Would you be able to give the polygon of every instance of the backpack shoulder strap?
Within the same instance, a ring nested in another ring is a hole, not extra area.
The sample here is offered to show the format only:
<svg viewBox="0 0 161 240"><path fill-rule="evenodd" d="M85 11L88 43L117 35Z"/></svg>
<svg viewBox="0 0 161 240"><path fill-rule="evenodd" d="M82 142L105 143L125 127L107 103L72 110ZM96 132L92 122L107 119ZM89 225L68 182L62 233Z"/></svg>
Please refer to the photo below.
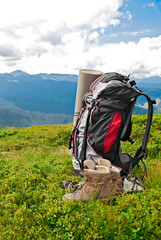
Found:
<svg viewBox="0 0 161 240"><path fill-rule="evenodd" d="M156 101L155 100L151 100L149 96L143 92L140 93L140 94L146 97L148 104L148 114L146 127L144 135L142 142L142 144L138 150L137 151L134 157L132 164L132 168L134 168L143 157L145 159L147 155L145 151L146 149L148 138L152 122L153 112L153 104L156 104ZM144 153L143 154L143 155L140 154Z"/></svg>
<svg viewBox="0 0 161 240"><path fill-rule="evenodd" d="M155 100L151 100L149 96L144 93L141 94L144 95L146 98L148 102L148 114L146 128L142 143L142 150L145 151L147 144L149 134L152 122L153 112L153 104L156 104L156 101Z"/></svg>

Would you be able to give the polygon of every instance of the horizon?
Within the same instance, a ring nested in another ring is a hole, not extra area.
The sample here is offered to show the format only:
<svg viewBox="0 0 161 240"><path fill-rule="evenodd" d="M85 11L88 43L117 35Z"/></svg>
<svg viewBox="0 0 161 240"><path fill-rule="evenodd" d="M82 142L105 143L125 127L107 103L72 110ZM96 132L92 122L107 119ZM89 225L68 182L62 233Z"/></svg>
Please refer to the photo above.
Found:
<svg viewBox="0 0 161 240"><path fill-rule="evenodd" d="M29 75L42 75L40 74L44 75L42 74L49 75L53 75L51 74L60 75L71 75L80 77L79 76L79 72L78 70L78 74L68 73L61 73L55 72L47 73L43 72L35 73L33 74L26 71L20 70L21 69L17 69L15 70L14 70L10 72L6 72L2 73L0 71L0 74L12 74L17 72L22 73ZM154 76L148 77L135 78L135 77L134 73L132 76L136 79L138 80L141 79L141 80L146 79L157 78L159 79L156 79L161 81L161 76L156 76L158 75Z"/></svg>
<svg viewBox="0 0 161 240"><path fill-rule="evenodd" d="M62 75L60 74L65 75L74 75L78 76L78 74L74 74L62 73L54 72L48 73L44 72L34 73L33 74L23 70L18 69L8 72L4 72L4 73L0 72L0 74L7 74L5 73L9 74L16 72L20 72L25 73L29 75L33 75L44 74L50 75L51 74L58 74Z"/></svg>

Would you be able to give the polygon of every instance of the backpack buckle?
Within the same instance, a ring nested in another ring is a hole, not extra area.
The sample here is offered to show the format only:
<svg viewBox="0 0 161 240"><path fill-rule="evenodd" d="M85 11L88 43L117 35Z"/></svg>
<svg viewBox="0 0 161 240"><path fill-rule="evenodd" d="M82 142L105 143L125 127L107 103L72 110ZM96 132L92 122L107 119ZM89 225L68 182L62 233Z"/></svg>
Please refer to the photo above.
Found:
<svg viewBox="0 0 161 240"><path fill-rule="evenodd" d="M133 81L129 81L129 82L131 86L132 87L136 85L136 84L135 80L131 80Z"/></svg>

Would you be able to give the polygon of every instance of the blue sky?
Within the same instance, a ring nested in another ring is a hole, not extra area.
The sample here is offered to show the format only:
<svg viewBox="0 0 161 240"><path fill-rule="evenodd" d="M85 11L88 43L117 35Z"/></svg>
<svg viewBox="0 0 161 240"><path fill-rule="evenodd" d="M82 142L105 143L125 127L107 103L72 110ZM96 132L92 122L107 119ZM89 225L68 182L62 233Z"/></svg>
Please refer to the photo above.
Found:
<svg viewBox="0 0 161 240"><path fill-rule="evenodd" d="M129 0L131 1L125 1L123 5L120 9L120 10L123 14L121 18L121 24L107 28L105 33L102 39L102 43L109 42L118 43L121 41L127 42L129 41L133 41L137 42L140 38L145 37L156 37L161 34L161 26L160 28L161 20L161 1L157 1L137 0L139 1L133 0Z"/></svg>
<svg viewBox="0 0 161 240"><path fill-rule="evenodd" d="M88 68L100 70L104 72L116 71L125 74L133 73L137 78L144 78L154 76L161 76L161 30L160 26L161 20L161 0L99 0L94 1L92 0L54 0L7 0L1 1L0 28L0 72L10 72L19 69L31 73L69 73L78 74L80 68Z"/></svg>

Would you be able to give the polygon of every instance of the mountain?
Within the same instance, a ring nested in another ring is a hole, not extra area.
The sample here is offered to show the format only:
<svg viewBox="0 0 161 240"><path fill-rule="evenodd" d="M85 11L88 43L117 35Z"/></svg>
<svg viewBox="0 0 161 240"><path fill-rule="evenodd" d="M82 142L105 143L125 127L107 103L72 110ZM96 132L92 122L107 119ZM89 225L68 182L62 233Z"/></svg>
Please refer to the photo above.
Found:
<svg viewBox="0 0 161 240"><path fill-rule="evenodd" d="M74 111L75 98L76 92L77 82L78 76L74 75L66 74L39 74L31 75L24 72L18 70L11 73L0 74L0 106L5 107L4 103L10 104L23 110L34 111L44 113L52 113L73 115Z"/></svg>
<svg viewBox="0 0 161 240"><path fill-rule="evenodd" d="M19 70L13 72L0 74L0 101L1 115L6 117L0 119L0 123L3 122L2 126L12 126L14 125L10 118L16 119L15 118L23 120L23 125L22 122L16 123L16 126L29 126L33 125L54 124L68 122L72 122L72 117L74 113L74 109L77 85L78 75L68 74L44 74L46 73L34 74L32 75L27 73ZM151 78L141 79L136 79L137 86L143 91L147 93L151 98L156 100L157 104L154 106L154 113L161 113L161 77L151 77ZM147 105L145 97L139 97L137 101L136 106L134 110L134 115L143 114L147 113ZM7 112L4 116L4 111L5 107ZM58 115L49 115L51 114L60 114ZM36 119L33 122L33 118Z"/></svg>
<svg viewBox="0 0 161 240"><path fill-rule="evenodd" d="M78 75L70 74L55 74L51 73L51 74L42 73L38 74L34 74L32 75L20 70L17 70L10 73L6 73L0 74L0 79L5 79L3 78L13 81L17 79L22 80L22 79L26 79L30 81L37 80L47 80L60 81L77 82L78 78Z"/></svg>
<svg viewBox="0 0 161 240"><path fill-rule="evenodd" d="M13 127L26 127L38 125L48 125L65 124L70 123L73 121L73 117L68 115L62 114L46 114L37 112L25 111L19 109L13 108L0 108L0 128Z"/></svg>
<svg viewBox="0 0 161 240"><path fill-rule="evenodd" d="M140 88L148 89L152 88L155 89L153 88L157 89L161 89L161 77L155 76L156 77L152 77L144 79L138 79L136 80L137 84Z"/></svg>

